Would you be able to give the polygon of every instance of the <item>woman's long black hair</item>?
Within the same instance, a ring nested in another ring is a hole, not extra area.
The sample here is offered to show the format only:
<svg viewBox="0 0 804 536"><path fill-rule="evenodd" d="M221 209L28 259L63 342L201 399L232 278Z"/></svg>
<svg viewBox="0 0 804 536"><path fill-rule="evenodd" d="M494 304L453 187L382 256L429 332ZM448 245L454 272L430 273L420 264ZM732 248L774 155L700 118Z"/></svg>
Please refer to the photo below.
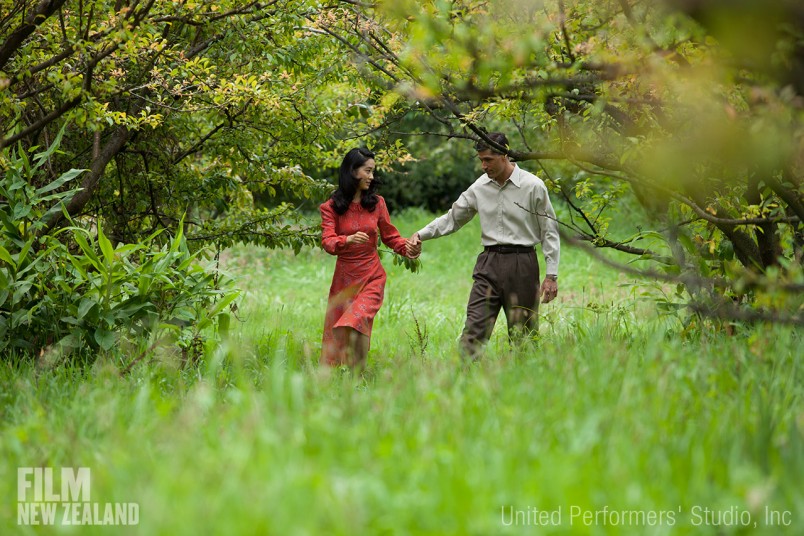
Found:
<svg viewBox="0 0 804 536"><path fill-rule="evenodd" d="M374 153L364 148L353 148L345 156L340 167L338 183L338 187L331 197L333 201L335 212L340 215L347 211L357 190L357 180L352 173L362 166L369 159L374 159ZM373 212L378 202L376 191L379 182L376 177L372 181L368 190L364 191L361 197L361 206L369 211Z"/></svg>

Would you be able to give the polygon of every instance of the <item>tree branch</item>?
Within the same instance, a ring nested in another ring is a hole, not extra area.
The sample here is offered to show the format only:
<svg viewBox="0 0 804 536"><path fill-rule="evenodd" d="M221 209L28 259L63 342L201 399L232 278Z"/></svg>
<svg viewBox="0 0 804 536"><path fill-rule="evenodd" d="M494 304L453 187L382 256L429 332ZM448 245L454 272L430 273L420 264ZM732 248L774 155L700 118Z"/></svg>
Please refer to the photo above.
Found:
<svg viewBox="0 0 804 536"><path fill-rule="evenodd" d="M8 38L0 46L0 71L13 55L25 41L36 29L40 25L57 11L58 11L67 0L41 0L36 7L16 30L10 34Z"/></svg>
<svg viewBox="0 0 804 536"><path fill-rule="evenodd" d="M64 103L59 107L42 117L34 123L18 133L7 138L0 139L0 149L13 144L31 134L38 131L54 120L60 117L65 113L78 105L82 101L80 96Z"/></svg>
<svg viewBox="0 0 804 536"><path fill-rule="evenodd" d="M570 41L568 32L566 28L566 13L564 4L563 0L558 0L559 13L560 17L560 24L564 42L570 62L570 63L575 64L576 59L573 53Z"/></svg>
<svg viewBox="0 0 804 536"><path fill-rule="evenodd" d="M684 272L680 275L674 275L654 270L641 270L610 259L606 256L601 254L596 248L587 244L583 240L570 236L559 229L561 241L580 248L600 262L621 272L638 277L676 284L683 284L690 288L704 289L709 288L728 289L734 287L736 281L731 281L724 278L708 278ZM792 293L799 293L804 292L804 284L796 283L764 283L752 273L745 273L746 278L741 282L743 289L752 290L781 291Z"/></svg>

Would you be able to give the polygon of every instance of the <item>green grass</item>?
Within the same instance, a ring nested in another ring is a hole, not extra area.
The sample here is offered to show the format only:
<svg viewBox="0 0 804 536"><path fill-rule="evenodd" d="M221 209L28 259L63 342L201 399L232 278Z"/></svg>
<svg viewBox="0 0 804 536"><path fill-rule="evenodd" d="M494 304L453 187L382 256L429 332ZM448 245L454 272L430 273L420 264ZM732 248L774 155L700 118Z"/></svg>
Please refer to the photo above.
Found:
<svg viewBox="0 0 804 536"><path fill-rule="evenodd" d="M804 389L799 353L802 334L782 327L742 327L731 337L715 330L682 331L676 318L657 316L653 302L628 285L630 280L567 248L562 253L559 302L542 307L540 346L514 352L508 348L502 318L482 362L463 367L456 352L475 257L479 250L479 231L475 222L455 235L424 244L423 271L413 275L384 257L388 278L385 303L376 320L366 379L317 366L326 297L335 260L320 250L292 253L240 247L228 253L224 263L246 292L228 342L210 348L198 369L179 371L169 348L158 349L155 360L120 378L118 364L102 359L89 370L65 366L47 370L28 365L4 365L0 373L1 534L531 534L798 534L804 531ZM140 524L132 527L17 527L17 466L86 466L92 469L91 501L140 503ZM561 525L504 525L507 508L561 515ZM604 512L663 517L661 525L618 523L601 513L587 525L577 512ZM428 214L410 211L393 219L406 236L430 220ZM766 526L765 509L783 512L790 526ZM734 512L750 514L751 526L728 525Z"/></svg>

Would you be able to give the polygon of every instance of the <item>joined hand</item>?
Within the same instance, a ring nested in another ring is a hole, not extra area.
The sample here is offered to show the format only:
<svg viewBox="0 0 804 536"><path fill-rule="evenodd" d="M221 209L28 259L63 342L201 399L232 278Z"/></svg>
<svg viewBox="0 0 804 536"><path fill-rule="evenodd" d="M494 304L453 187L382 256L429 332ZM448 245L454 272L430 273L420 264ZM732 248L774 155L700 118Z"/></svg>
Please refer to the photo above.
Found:
<svg viewBox="0 0 804 536"><path fill-rule="evenodd" d="M406 252L406 256L413 259L417 258L420 256L422 248L421 244L421 240L418 233L414 233L410 238L406 239L406 245L405 243Z"/></svg>

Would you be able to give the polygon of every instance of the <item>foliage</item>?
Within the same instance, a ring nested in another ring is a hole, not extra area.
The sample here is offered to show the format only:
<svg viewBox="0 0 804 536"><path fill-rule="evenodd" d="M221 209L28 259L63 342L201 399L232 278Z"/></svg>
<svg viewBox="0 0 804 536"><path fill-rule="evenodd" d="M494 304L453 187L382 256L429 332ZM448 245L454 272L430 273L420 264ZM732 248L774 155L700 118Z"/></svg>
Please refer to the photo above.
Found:
<svg viewBox="0 0 804 536"><path fill-rule="evenodd" d="M479 175L475 152L469 145L456 140L448 140L441 136L447 132L442 125L426 114L413 110L395 124L394 132L411 134L387 134L387 139L377 139L378 144L402 143L407 154L413 155L385 169L381 177L381 193L392 211L406 207L421 207L432 212L445 211Z"/></svg>
<svg viewBox="0 0 804 536"><path fill-rule="evenodd" d="M25 239L4 260L13 280L1 291L10 294L4 342L36 351L59 340L68 347L80 344L112 349L118 330L148 331L159 325L202 326L218 291L210 284L212 272L197 265L209 244L220 250L236 242L299 249L318 243L318 226L305 224L293 204L276 202L277 196L321 202L331 187L309 171L332 166L353 142L341 139L353 123L363 123L363 116L353 113L366 98L366 88L352 64L342 61L343 47L311 27L319 8L317 2L289 0L259 2L129 2L94 0L79 3L4 1L0 23L0 156L0 168L13 175L25 153L58 140L60 151L49 151L34 172L18 174L11 187L41 192L38 199L14 197L14 207L8 206L6 228L19 228ZM48 212L30 229L28 212L47 200L65 200L65 209ZM7 149L18 144L22 147L13 158ZM172 232L182 229L168 241L159 231ZM197 340L195 332L178 338Z"/></svg>
<svg viewBox="0 0 804 536"><path fill-rule="evenodd" d="M295 211L254 206L253 197L272 198L280 191L291 192L294 199L322 200L329 186L311 177L310 170L332 165L347 146L339 136L355 120L348 110L364 98L365 90L337 43L307 28L316 11L317 2L290 0L246 3L234 0L218 2L128 2L93 0L76 5L59 1L38 3L25 0L6 2L0 22L0 148L22 141L25 147L48 145L62 127L66 128L61 155L54 155L36 187L44 186L70 167L85 167L80 192L66 205L70 216L89 215L102 222L112 241L133 243L159 229L173 229L185 213L188 239L203 244L243 241L273 247L309 245L310 237L292 235L286 226L293 226L302 236L314 231L298 228ZM52 232L60 222L61 212L51 217L44 232Z"/></svg>
<svg viewBox="0 0 804 536"><path fill-rule="evenodd" d="M0 221L4 225L0 249L0 352L19 351L40 356L46 353L67 354L77 349L94 356L100 351L113 354L128 346L136 348L142 343L167 333L183 348L197 347L203 339L228 325L228 307L238 295L230 281L205 261L206 250L190 251L180 223L175 235L166 239L161 229L138 243L113 245L104 231L102 223L85 220L51 234L39 235L51 214L77 193L75 189L53 193L80 175L81 170L72 170L46 186L37 189L32 186L55 150L60 136L49 149L35 155L32 163L24 150L6 151L7 171L0 181Z"/></svg>
<svg viewBox="0 0 804 536"><path fill-rule="evenodd" d="M47 146L66 124L63 154L54 154L34 188L43 188L72 168L84 168L79 191L65 206L70 217L86 215L100 222L113 243L134 243L160 229L173 229L186 213L187 237L193 245L241 242L298 249L315 242L316 229L302 225L296 205L321 202L330 188L327 174L352 145L369 145L377 154L393 203L443 207L461 188L471 148L452 149L459 140L480 140L488 130L505 130L513 143L508 152L515 160L530 161L571 214L562 222L568 244L577 240L635 255L644 275L684 285L692 308L702 314L801 323L800 303L775 295L803 289L802 133L804 52L800 9L794 0L745 0L732 9L724 2L558 0L554 2L451 0L362 2L297 0L190 2L50 1L8 0L0 24L0 145ZM618 201L633 196L655 221L638 232L617 235ZM55 212L41 232L52 233L62 222L62 212Z"/></svg>
<svg viewBox="0 0 804 536"><path fill-rule="evenodd" d="M400 255L391 250L384 249L380 249L379 254L391 254L393 259L393 265L397 266L401 266L413 273L419 272L421 269L421 262L419 258L413 259Z"/></svg>
<svg viewBox="0 0 804 536"><path fill-rule="evenodd" d="M631 2L560 1L553 3L451 1L382 2L374 9L358 4L341 8L351 16L324 22L327 31L349 41L372 69L377 88L391 88L398 94L387 122L411 110L430 114L448 138L481 139L487 131L504 129L513 143L508 152L513 159L534 161L557 197L568 205L573 219L563 222L569 244L581 240L659 263L642 274L683 284L690 297L689 306L705 315L802 323L800 302L788 299L764 310L744 311L732 301L753 305L776 301L763 293L797 293L803 288L804 228L804 192L802 185L802 101L804 97L802 13L796 2L784 0L768 5L757 0L742 2L735 10L716 0L694 3L669 1ZM613 208L623 196L634 196L654 219L650 227L627 238L610 231L610 224L619 216ZM371 31L352 32L352 19ZM744 40L749 24L753 40Z"/></svg>

